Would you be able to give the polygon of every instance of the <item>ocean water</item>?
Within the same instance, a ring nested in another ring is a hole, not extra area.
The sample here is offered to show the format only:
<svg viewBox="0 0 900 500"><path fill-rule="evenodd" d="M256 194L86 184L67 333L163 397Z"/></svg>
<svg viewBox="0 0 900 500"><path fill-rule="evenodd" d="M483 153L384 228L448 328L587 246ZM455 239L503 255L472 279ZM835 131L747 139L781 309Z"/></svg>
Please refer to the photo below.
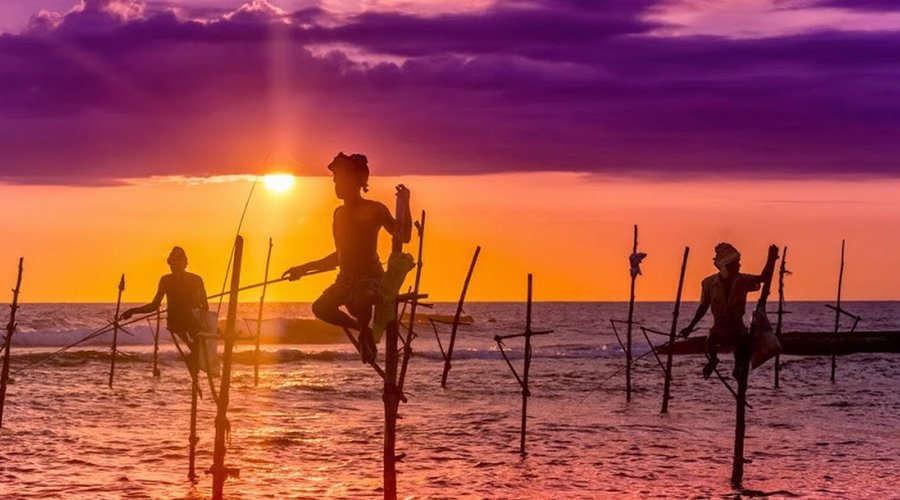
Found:
<svg viewBox="0 0 900 500"><path fill-rule="evenodd" d="M441 355L430 324L420 324L406 390L410 403L401 405L397 449L407 456L398 467L398 488L402 498L711 498L761 495L814 498L900 498L900 355L858 354L839 357L836 383L830 383L830 358L784 356L780 389L774 389L771 362L751 372L749 400L744 492L735 492L730 485L735 403L720 381L701 379L701 356L676 356L669 415L660 415L663 373L651 354L635 362L633 402L625 403L623 353L608 320L626 318L627 303L536 303L533 327L554 329L554 334L534 338L526 456L518 455L521 394L492 337L520 332L524 326L525 304L474 303L465 307L476 323L461 327L447 390L440 389ZM166 334L161 347L159 379L151 375L152 344L149 325L136 325L121 337L114 389L108 389L109 339L106 335L47 359L47 354L82 337L111 319L113 304L26 304L19 310L19 327L12 353L12 372L0 441L0 499L209 498L212 480L201 472L212 464L215 407L205 392L200 407L197 467L202 478L194 485L186 478L190 397L189 377ZM237 346L229 415L232 428L226 464L240 469L240 478L226 482L226 498L376 498L381 495L382 409L380 379L360 361L347 343L317 345L264 345L259 387L253 385L250 346ZM900 330L900 302L850 302L844 307L862 317L858 330ZM835 316L821 303L791 303L785 330L831 330ZM668 331L672 304L637 303L635 319L652 328ZM306 304L267 304L263 328L275 328L287 319L312 317ZM257 311L252 303L240 305L241 324L251 329ZM522 340L508 341L513 364L522 367ZM635 356L649 352L646 340L635 331ZM683 325L697 304L685 303L681 311ZM436 313L453 313L453 304L436 304ZM450 327L437 325L446 345ZM723 356L724 373L730 373L730 356Z"/></svg>

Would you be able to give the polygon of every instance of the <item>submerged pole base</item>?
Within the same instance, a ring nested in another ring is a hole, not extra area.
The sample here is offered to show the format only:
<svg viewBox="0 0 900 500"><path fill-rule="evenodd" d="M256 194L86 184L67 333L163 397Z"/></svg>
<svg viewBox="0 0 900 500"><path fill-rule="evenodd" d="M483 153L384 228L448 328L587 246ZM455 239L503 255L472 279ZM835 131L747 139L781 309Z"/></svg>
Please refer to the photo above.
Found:
<svg viewBox="0 0 900 500"><path fill-rule="evenodd" d="M198 477L195 471L195 466L196 446L200 439L196 437L190 437L189 440L190 451L189 458L189 464L188 479L193 482L197 481Z"/></svg>

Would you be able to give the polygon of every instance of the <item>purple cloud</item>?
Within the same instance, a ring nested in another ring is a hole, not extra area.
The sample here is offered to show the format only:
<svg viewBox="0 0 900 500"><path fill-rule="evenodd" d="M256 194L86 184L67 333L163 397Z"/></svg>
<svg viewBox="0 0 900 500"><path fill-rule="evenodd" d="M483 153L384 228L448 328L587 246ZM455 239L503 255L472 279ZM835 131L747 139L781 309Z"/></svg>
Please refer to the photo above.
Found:
<svg viewBox="0 0 900 500"><path fill-rule="evenodd" d="M207 19L183 19L163 6L107 0L61 18L36 18L26 33L0 35L0 178L8 182L102 183L125 177L174 174L199 175L253 171L267 150L277 146L314 172L339 149L367 152L379 174L557 170L662 176L777 176L900 175L900 148L894 139L900 131L900 90L893 83L900 75L900 33L825 31L756 39L657 36L643 14L653 2L553 0L495 7L481 12L423 17L400 13L367 13L342 20L316 8L284 15L258 0L253 7Z"/></svg>
<svg viewBox="0 0 900 500"><path fill-rule="evenodd" d="M856 10L876 12L900 11L900 4L893 0L815 0L812 5L820 7L835 7Z"/></svg>

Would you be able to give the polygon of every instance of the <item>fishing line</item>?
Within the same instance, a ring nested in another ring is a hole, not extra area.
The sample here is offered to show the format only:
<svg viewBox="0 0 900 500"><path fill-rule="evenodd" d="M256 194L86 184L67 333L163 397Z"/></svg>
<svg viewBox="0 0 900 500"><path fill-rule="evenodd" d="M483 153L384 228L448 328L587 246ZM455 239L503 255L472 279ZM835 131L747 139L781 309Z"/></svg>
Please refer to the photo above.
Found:
<svg viewBox="0 0 900 500"><path fill-rule="evenodd" d="M595 392L601 389L605 383L617 375L618 375L627 368L627 365L624 365L614 372L602 380L599 384L580 400L579 400L578 404L582 403ZM663 344L656 348L651 345L651 350L639 356L635 357L632 361L633 363L639 360L644 358L650 354L654 352L654 349L663 348L667 345Z"/></svg>
<svg viewBox="0 0 900 500"><path fill-rule="evenodd" d="M236 242L236 238L240 235L241 228L256 186L259 180L259 175L256 175L252 184L248 195L240 218L235 237L229 256L225 274L220 292L219 299L216 311L217 317L220 313L222 304L224 299L224 295L231 269L231 265L233 261ZM260 165L260 169L264 168L270 157L272 152L271 148Z"/></svg>
<svg viewBox="0 0 900 500"><path fill-rule="evenodd" d="M26 365L13 372L13 375L17 375L26 370L41 364L66 351L87 341L109 332L114 325L112 322L90 333L85 337L73 343L63 347L51 353L40 359Z"/></svg>

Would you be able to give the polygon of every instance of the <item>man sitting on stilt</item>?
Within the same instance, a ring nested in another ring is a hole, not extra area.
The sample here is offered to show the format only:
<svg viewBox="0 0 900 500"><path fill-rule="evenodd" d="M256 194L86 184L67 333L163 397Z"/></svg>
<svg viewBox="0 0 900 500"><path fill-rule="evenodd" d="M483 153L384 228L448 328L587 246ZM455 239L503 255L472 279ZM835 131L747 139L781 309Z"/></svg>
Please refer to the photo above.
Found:
<svg viewBox="0 0 900 500"><path fill-rule="evenodd" d="M186 271L188 263L185 251L181 247L175 246L166 259L172 273L161 276L156 294L151 302L141 306L128 309L121 315L121 319L126 320L135 314L148 313L154 312L159 308L165 296L167 303L166 319L168 330L183 340L189 346L193 346L194 337L197 333L206 329L206 314L208 310L207 296L203 280L200 276Z"/></svg>
<svg viewBox="0 0 900 500"><path fill-rule="evenodd" d="M749 334L743 319L745 312L748 293L760 290L761 284L770 280L778 257L778 248L774 245L769 247L768 260L760 275L743 274L739 272L741 254L729 242L716 245L714 263L719 272L702 280L702 289L700 303L693 319L681 332L681 337L687 337L711 307L715 320L707 340L707 353L709 360L703 370L703 376L708 379L719 362L717 354L719 350L735 350L736 367L742 365L736 361L745 356L749 356Z"/></svg>
<svg viewBox="0 0 900 500"><path fill-rule="evenodd" d="M188 479L196 480L195 466L196 446L199 440L196 433L197 413L197 401L200 390L199 385L199 369L207 370L210 374L218 371L213 347L211 358L209 353L200 354L206 346L205 340L200 338L200 333L206 331L215 332L216 326L215 321L208 318L208 306L206 290L202 278L198 275L186 271L188 261L184 250L176 245L171 251L167 260L171 273L161 277L156 294L150 303L126 310L120 319L128 320L133 314L148 313L158 310L164 296L167 302L167 328L174 336L182 339L188 347L189 353L185 360L192 380L189 449L189 464Z"/></svg>
<svg viewBox="0 0 900 500"><path fill-rule="evenodd" d="M336 251L321 259L290 268L282 276L294 281L309 273L340 268L335 284L325 290L312 306L313 312L318 318L329 323L359 331L359 347L363 363L375 362L377 352L376 343L370 323L373 317L373 308L382 301L382 282L384 273L377 250L378 236L382 227L392 236L398 231L404 232L400 236L406 244L411 238L411 222L408 208L409 192L403 185L397 187L399 198L405 200L407 207L400 220L395 220L386 206L380 202L364 199L360 191L367 192L369 171L366 157L361 154L345 155L340 152L328 166L333 175L336 196L344 203L335 209L333 216L333 235ZM341 310L339 306L345 306L350 315Z"/></svg>

